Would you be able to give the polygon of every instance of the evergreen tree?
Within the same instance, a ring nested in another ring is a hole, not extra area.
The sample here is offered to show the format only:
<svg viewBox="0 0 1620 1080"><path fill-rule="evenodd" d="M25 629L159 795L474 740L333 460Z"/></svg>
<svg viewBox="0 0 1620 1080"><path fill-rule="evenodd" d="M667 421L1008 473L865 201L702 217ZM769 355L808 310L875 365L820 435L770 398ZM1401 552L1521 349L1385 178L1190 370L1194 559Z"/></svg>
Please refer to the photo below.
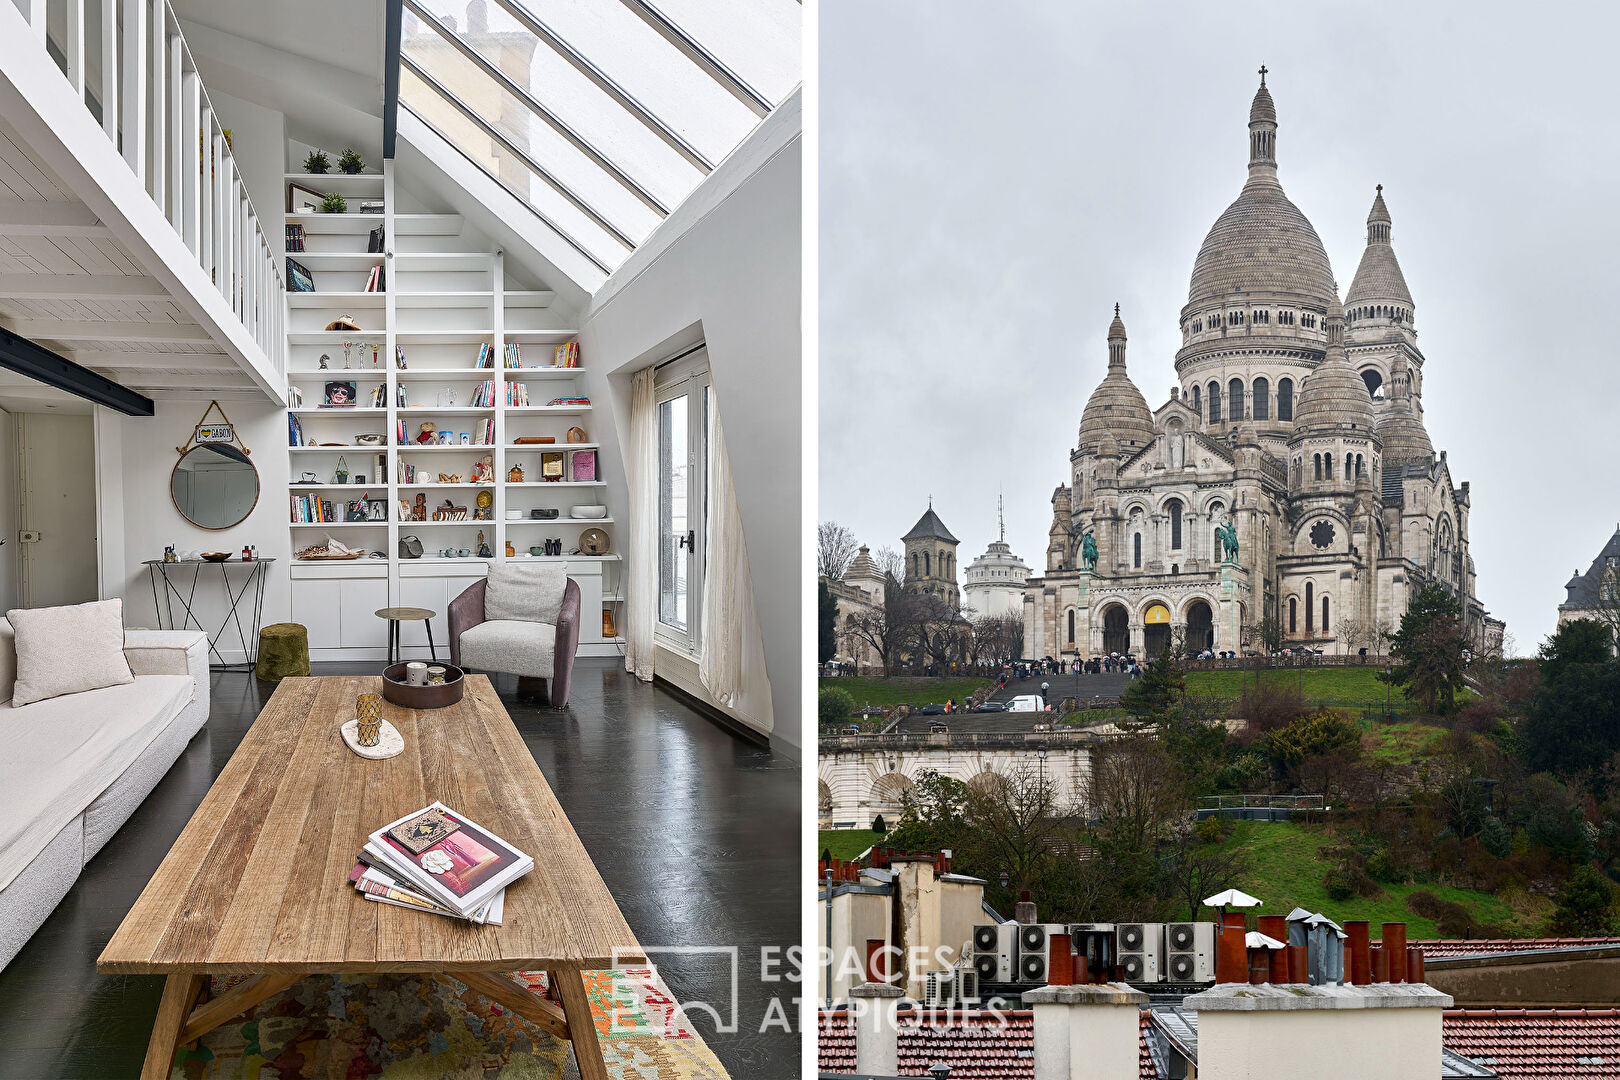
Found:
<svg viewBox="0 0 1620 1080"><path fill-rule="evenodd" d="M837 603L824 580L818 584L818 663L823 665L830 661L836 653L836 629Z"/></svg>
<svg viewBox="0 0 1620 1080"><path fill-rule="evenodd" d="M1413 595L1398 629L1391 637L1391 655L1397 661L1386 680L1402 688L1408 698L1420 703L1429 713L1448 713L1454 710L1457 693L1463 688L1465 639L1459 603L1449 591L1437 584L1429 584Z"/></svg>
<svg viewBox="0 0 1620 1080"><path fill-rule="evenodd" d="M1565 623L1546 641L1539 655L1542 684L1521 734L1524 754L1532 769L1550 771L1564 777L1585 776L1596 794L1605 797L1611 785L1605 768L1620 750L1620 664L1612 655L1610 630L1598 622L1583 619Z"/></svg>
<svg viewBox="0 0 1620 1080"><path fill-rule="evenodd" d="M1185 695L1185 685L1181 671L1172 657L1172 651L1168 649L1144 668L1141 675L1130 683L1120 697L1120 705L1136 720L1146 722L1163 718Z"/></svg>

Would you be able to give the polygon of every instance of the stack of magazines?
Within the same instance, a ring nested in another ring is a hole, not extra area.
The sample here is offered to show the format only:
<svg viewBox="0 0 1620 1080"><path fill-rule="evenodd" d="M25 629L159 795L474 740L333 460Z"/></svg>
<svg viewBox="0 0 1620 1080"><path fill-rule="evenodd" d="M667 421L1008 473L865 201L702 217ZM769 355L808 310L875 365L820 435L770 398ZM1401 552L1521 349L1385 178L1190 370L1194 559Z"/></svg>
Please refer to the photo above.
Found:
<svg viewBox="0 0 1620 1080"><path fill-rule="evenodd" d="M371 834L348 879L367 900L408 907L478 923L501 925L506 886L533 869L533 859L437 801L429 807L406 816Z"/></svg>

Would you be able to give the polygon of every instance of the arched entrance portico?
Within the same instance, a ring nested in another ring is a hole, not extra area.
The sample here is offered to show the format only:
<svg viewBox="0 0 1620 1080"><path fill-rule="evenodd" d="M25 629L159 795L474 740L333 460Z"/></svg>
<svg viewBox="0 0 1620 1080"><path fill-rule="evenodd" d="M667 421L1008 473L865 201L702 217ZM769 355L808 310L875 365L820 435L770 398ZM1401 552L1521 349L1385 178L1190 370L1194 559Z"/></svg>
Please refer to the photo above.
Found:
<svg viewBox="0 0 1620 1080"><path fill-rule="evenodd" d="M1191 656L1203 650L1214 648L1214 637L1213 614L1209 605L1204 600L1194 600L1187 606L1186 623L1187 651Z"/></svg>
<svg viewBox="0 0 1620 1080"><path fill-rule="evenodd" d="M1112 604L1103 613L1103 650L1105 654L1117 653L1124 654L1129 652L1130 638L1127 613L1123 606Z"/></svg>
<svg viewBox="0 0 1620 1080"><path fill-rule="evenodd" d="M1159 657L1170 646L1170 614L1168 609L1163 603L1153 603L1148 606L1143 615L1144 649L1146 655L1150 660Z"/></svg>

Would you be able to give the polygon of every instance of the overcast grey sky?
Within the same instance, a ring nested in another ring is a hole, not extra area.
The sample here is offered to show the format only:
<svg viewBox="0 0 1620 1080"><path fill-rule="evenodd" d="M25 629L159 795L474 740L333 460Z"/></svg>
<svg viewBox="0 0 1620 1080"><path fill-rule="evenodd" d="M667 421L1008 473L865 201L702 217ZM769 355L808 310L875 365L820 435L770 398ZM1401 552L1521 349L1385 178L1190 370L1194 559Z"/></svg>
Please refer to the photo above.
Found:
<svg viewBox="0 0 1620 1080"><path fill-rule="evenodd" d="M1083 405L1106 371L1106 329L1117 300L1129 333L1128 372L1155 409L1168 398L1192 260L1212 222L1237 195L1247 172L1247 113L1263 62L1279 115L1279 179L1324 240L1342 296L1360 259L1375 184L1382 183L1423 349L1425 419L1436 448L1448 451L1454 481L1472 481L1471 538L1481 597L1526 654L1551 630L1572 568L1584 570L1620 522L1614 431L1619 392L1613 311L1620 284L1620 94L1613 48L1620 22L1614 6L1377 5L864 3L825 0L821 6L820 333L820 519L842 521L874 548L897 542L932 499L968 563L994 538L997 488L1006 490L1008 541L1034 570L1043 570L1052 489L1064 480Z"/></svg>

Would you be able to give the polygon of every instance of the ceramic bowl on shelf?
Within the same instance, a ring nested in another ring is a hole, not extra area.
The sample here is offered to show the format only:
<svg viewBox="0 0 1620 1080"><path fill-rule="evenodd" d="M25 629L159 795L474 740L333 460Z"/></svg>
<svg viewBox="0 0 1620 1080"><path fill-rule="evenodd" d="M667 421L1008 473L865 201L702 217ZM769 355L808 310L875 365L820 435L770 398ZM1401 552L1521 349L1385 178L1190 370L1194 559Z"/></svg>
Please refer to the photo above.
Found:
<svg viewBox="0 0 1620 1080"><path fill-rule="evenodd" d="M506 520L521 520L525 517L522 509L508 509L506 512Z"/></svg>
<svg viewBox="0 0 1620 1080"><path fill-rule="evenodd" d="M556 519L559 515L559 510L556 508L534 508L530 510L530 517L534 520L551 520Z"/></svg>
<svg viewBox="0 0 1620 1080"><path fill-rule="evenodd" d="M605 505L580 505L570 508L570 516L576 519L601 519L607 517L608 509Z"/></svg>
<svg viewBox="0 0 1620 1080"><path fill-rule="evenodd" d="M231 553L227 552L202 552L200 554L202 559L211 562L221 563L227 560L231 557Z"/></svg>

